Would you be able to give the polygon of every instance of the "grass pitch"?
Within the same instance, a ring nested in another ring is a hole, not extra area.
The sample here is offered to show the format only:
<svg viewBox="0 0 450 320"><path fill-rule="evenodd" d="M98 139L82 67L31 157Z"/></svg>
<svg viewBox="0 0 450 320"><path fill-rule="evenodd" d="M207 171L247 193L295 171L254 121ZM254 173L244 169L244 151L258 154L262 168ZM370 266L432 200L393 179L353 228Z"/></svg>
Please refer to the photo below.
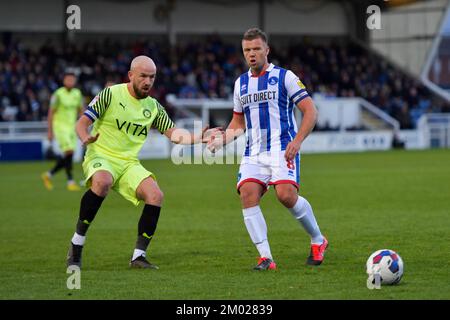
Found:
<svg viewBox="0 0 450 320"><path fill-rule="evenodd" d="M50 162L0 163L0 299L320 299L450 299L450 150L401 151L340 154L303 155L301 165L301 194L311 202L322 232L329 238L330 246L323 265L319 267L305 266L305 260L309 252L309 238L291 214L278 203L272 189L265 195L261 205L268 225L271 248L279 269L275 272L256 273L251 270L256 261L257 253L244 226L239 200L235 188L238 165L174 165L168 160L143 161L144 166L156 174L165 199L157 231L149 250L149 259L160 266L160 270L130 270L127 265L134 246L142 206L135 207L112 191L105 201L88 233L83 259L80 290L67 290L65 259L69 242L75 227L82 192L65 191L65 175L62 171L55 178L55 191L44 190L39 174L54 164ZM405 263L404 277L399 285L370 291L366 286L365 262L371 253L384 247L398 251ZM75 174L81 180L81 167L77 163Z"/></svg>

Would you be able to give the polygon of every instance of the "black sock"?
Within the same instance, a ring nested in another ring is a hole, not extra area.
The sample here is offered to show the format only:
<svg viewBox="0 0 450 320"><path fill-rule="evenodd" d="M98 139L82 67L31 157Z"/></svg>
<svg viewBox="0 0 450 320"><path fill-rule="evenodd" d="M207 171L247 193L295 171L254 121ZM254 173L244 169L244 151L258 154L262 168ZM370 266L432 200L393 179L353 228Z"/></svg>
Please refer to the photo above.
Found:
<svg viewBox="0 0 450 320"><path fill-rule="evenodd" d="M73 180L72 168L73 158L73 154L69 154L65 156L65 169L67 176L68 181Z"/></svg>
<svg viewBox="0 0 450 320"><path fill-rule="evenodd" d="M91 223L94 219L102 203L105 198L97 195L90 189L83 195L81 201L79 219L77 223L76 229L76 233L84 237Z"/></svg>
<svg viewBox="0 0 450 320"><path fill-rule="evenodd" d="M57 161L55 165L50 171L50 172L52 175L59 171L60 170L65 167L65 157L58 156L58 157Z"/></svg>
<svg viewBox="0 0 450 320"><path fill-rule="evenodd" d="M141 217L138 224L138 235L136 245L136 249L146 251L149 244L155 232L160 214L161 207L155 206L149 204L145 204Z"/></svg>

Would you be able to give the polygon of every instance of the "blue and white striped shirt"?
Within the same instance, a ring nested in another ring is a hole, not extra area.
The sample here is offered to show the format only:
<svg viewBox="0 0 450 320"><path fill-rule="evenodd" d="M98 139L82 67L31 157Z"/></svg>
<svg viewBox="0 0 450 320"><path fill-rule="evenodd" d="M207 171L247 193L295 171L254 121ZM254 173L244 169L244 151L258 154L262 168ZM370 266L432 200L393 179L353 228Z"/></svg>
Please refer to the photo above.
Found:
<svg viewBox="0 0 450 320"><path fill-rule="evenodd" d="M270 64L264 73L257 77L252 75L250 70L246 73L242 74L235 82L234 93L234 113L244 114L246 126L246 145L244 156L252 156L267 151L284 151L289 142L292 141L297 133L297 125L294 116L294 108L300 101L309 96L304 85L292 71Z"/></svg>

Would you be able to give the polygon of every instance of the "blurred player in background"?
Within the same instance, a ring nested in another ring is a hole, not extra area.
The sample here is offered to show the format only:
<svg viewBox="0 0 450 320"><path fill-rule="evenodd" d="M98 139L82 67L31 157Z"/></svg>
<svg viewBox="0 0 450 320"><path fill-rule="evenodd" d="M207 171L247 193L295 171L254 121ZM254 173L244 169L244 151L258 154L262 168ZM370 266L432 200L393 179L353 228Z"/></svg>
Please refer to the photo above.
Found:
<svg viewBox="0 0 450 320"><path fill-rule="evenodd" d="M216 137L208 146L210 150L214 150L231 141L246 130L246 147L239 170L237 188L242 202L244 221L251 238L260 254L258 263L253 269L258 270L277 269L272 256L268 240L266 223L259 205L261 198L270 185L274 185L277 198L302 225L311 238L310 254L306 262L310 265L321 265L328 243L327 239L322 235L309 202L298 194L300 171L300 157L299 152L302 143L312 130L317 120L317 111L303 84L293 72L268 63L269 48L266 33L254 27L245 32L242 41L243 54L250 69L236 80L234 90L234 115L223 137ZM293 111L295 105L304 115L298 133Z"/></svg>
<svg viewBox="0 0 450 320"><path fill-rule="evenodd" d="M163 198L163 194L159 187L154 174L143 167L138 159L138 154L144 143L151 127L155 128L175 143L192 144L205 141L206 137L216 133L216 129L203 129L201 135L195 135L184 131L177 131L174 122L170 119L163 106L155 99L148 96L156 77L156 67L152 59L146 56L139 56L133 59L128 74L130 82L110 86L104 89L92 100L84 114L77 123L76 130L83 144L88 145L83 164L83 168L87 183L90 188L82 197L76 231L72 238L67 259L68 266L73 265L81 266L81 256L87 231L109 191L113 189L136 206L143 200L145 204L138 225L138 233L135 248L130 261L130 266L134 268L159 268L146 259L146 251L155 232L160 214ZM88 133L88 127L93 124L92 134Z"/></svg>
<svg viewBox="0 0 450 320"><path fill-rule="evenodd" d="M41 175L45 186L49 190L53 190L52 176L62 169L65 169L67 176L67 189L70 191L76 191L80 190L79 186L74 181L72 172L73 154L76 147L77 139L75 131L75 126L78 116L82 114L83 108L83 97L81 91L75 87L76 83L76 77L74 73L67 73L64 75L63 86L55 91L52 96L48 113L48 138L50 145L55 137L64 156L59 156L55 165L52 169L46 172Z"/></svg>
<svg viewBox="0 0 450 320"><path fill-rule="evenodd" d="M107 80L105 84L105 88L111 87L112 86L116 84L115 81L111 80Z"/></svg>

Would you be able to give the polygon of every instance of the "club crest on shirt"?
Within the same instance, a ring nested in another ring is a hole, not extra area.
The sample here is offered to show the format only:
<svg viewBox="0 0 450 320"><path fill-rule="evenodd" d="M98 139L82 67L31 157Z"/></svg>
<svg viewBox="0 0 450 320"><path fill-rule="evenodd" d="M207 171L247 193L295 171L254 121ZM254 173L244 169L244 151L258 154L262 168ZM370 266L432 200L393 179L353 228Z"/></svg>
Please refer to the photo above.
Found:
<svg viewBox="0 0 450 320"><path fill-rule="evenodd" d="M274 85L278 83L278 78L274 76L272 78L271 76L268 80L268 82L270 85Z"/></svg>
<svg viewBox="0 0 450 320"><path fill-rule="evenodd" d="M151 113L150 110L146 109L143 110L143 114L146 118L150 118L151 117Z"/></svg>

